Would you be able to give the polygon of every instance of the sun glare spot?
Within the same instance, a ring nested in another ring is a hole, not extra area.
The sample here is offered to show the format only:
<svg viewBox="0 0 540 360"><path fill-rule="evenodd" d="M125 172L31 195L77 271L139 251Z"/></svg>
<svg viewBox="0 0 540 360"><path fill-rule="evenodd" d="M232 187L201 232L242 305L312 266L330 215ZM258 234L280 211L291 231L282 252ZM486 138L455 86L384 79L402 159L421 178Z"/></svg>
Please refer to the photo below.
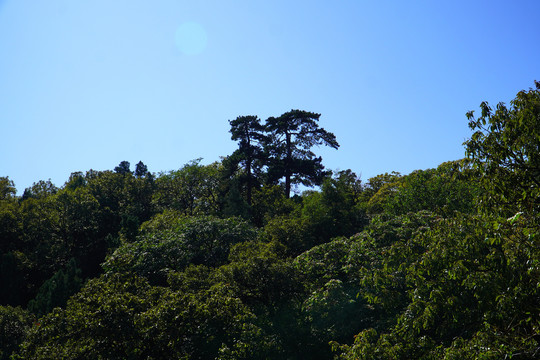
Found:
<svg viewBox="0 0 540 360"><path fill-rule="evenodd" d="M195 55L200 53L206 48L207 42L207 36L206 32L203 27L199 24L195 22L186 22L179 26L176 31L175 36L175 41L176 45L183 54L190 55Z"/></svg>

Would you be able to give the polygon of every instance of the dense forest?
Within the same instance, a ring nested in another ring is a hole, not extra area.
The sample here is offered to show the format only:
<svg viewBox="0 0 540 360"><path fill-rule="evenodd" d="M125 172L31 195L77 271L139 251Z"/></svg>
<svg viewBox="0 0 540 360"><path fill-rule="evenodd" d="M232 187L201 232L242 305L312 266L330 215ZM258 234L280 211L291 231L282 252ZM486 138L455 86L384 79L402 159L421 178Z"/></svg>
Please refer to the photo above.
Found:
<svg viewBox="0 0 540 360"><path fill-rule="evenodd" d="M540 359L540 82L533 88L519 92L509 105L481 103L481 114L467 113L471 136L463 145L467 157L405 175L393 171L362 181L352 170L328 171L314 151L320 145L338 149L337 137L318 125L319 114L296 110L262 121L256 116L241 116L230 122L230 136L239 145L234 153L206 166L198 158L173 171L154 173L141 161L132 169L126 160L110 171L74 172L61 188L42 179L19 195L9 177L0 177L0 359L511 359Z"/></svg>

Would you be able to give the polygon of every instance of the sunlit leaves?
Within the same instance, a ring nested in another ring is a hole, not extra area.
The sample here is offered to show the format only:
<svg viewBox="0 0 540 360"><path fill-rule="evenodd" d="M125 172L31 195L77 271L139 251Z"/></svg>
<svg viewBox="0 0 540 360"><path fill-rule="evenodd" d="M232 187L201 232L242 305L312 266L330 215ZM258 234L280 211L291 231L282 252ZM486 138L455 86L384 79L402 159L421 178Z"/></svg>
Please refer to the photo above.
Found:
<svg viewBox="0 0 540 360"><path fill-rule="evenodd" d="M209 266L218 266L224 264L227 260L231 246L237 243L256 239L257 231L243 221L234 218L222 219L207 216L203 217L168 217L161 215L144 226L145 231L136 242L123 245L112 254L103 265L106 272L132 272L145 277L154 283L163 283L167 277L167 273L173 270L178 271L183 269L189 264L203 264Z"/></svg>
<svg viewBox="0 0 540 360"><path fill-rule="evenodd" d="M482 110L481 117L476 119L472 112L468 112L469 126L474 132L470 139L465 142L467 154L478 168L485 174L484 183L486 190L483 194L484 204L491 206L496 205L499 211L503 214L520 211L537 212L539 203L540 173L540 82L535 82L536 88L519 92L509 106L499 103L494 113L487 103L483 102L480 106Z"/></svg>
<svg viewBox="0 0 540 360"><path fill-rule="evenodd" d="M153 202L160 212L166 209L173 209L181 211L186 215L216 214L219 208L218 195L218 187L220 179L219 168L218 163L203 166L199 164L201 159L197 159L190 162L178 170L160 174L156 181L157 188L153 197Z"/></svg>

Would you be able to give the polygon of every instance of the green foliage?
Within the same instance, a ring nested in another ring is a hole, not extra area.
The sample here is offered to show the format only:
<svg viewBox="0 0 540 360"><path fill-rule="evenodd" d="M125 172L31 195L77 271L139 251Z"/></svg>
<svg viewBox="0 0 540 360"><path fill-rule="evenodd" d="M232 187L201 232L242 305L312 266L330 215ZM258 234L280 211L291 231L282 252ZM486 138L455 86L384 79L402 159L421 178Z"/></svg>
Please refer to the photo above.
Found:
<svg viewBox="0 0 540 360"><path fill-rule="evenodd" d="M146 345L138 331L136 320L138 315L147 310L155 303L159 293L150 288L146 282L133 276L117 276L90 280L81 291L69 301L66 310L57 309L40 319L40 323L31 330L15 359L114 359L141 358Z"/></svg>
<svg viewBox="0 0 540 360"><path fill-rule="evenodd" d="M232 292L222 285L217 284L206 290L201 290L194 292L166 292L160 299L159 304L148 311L140 318L140 325L147 347L151 347L150 358L182 358L205 359L221 358L228 359L250 359L254 357L263 356L267 346L264 335L259 327L254 324L256 318L249 310Z"/></svg>
<svg viewBox="0 0 540 360"><path fill-rule="evenodd" d="M122 275L113 275L92 280L75 296L69 301L66 310L57 309L40 320L40 324L32 329L17 355L16 359L55 359L59 358L74 359L84 358L123 359L135 358L154 359L173 358L208 359L213 358L236 359L248 359L265 354L269 342L261 331L254 323L255 317L227 288L217 284L210 289L177 292L164 288L153 288L140 278Z"/></svg>
<svg viewBox="0 0 540 360"><path fill-rule="evenodd" d="M311 335L314 340L312 346L319 348L319 352L324 352L327 359L330 355L330 348L327 344L331 341L349 341L355 333L369 322L371 315L365 301L357 297L357 288L336 279L331 279L320 288L314 291L305 301L303 305L303 312L310 329Z"/></svg>
<svg viewBox="0 0 540 360"><path fill-rule="evenodd" d="M58 248L66 248L60 242L60 227L59 223L60 217L60 210L55 201L56 197L46 197L48 198L36 199L31 198L22 202L20 210L21 243L19 249L29 254L36 252L41 255L47 258L52 255L58 255L56 249L63 252L64 250Z"/></svg>
<svg viewBox="0 0 540 360"><path fill-rule="evenodd" d="M205 166L198 164L202 159L198 159L192 161L179 170L161 174L156 180L156 184L157 188L153 197L153 202L159 211L166 209L175 209L181 211L186 215L218 214L219 209L218 192L220 179L219 164L215 163Z"/></svg>
<svg viewBox="0 0 540 360"><path fill-rule="evenodd" d="M402 176L385 174L371 179L363 195L367 199L366 208L371 215L385 213L393 215L399 215L424 210L428 210L444 216L451 216L456 211L467 213L476 212L476 200L481 192L479 181L482 175L476 170L471 168L470 163L465 161L453 161L444 163L435 169L413 171L410 175Z"/></svg>
<svg viewBox="0 0 540 360"><path fill-rule="evenodd" d="M270 309L274 308L279 304L285 303L299 294L301 290L297 286L297 273L290 262L279 257L278 253L283 251L280 245L275 243L267 243L249 242L236 245L231 253L231 263L220 269L226 280L238 296L248 305L264 305Z"/></svg>
<svg viewBox="0 0 540 360"><path fill-rule="evenodd" d="M303 282L309 295L305 297L302 306L302 316L310 335L311 346L316 358L331 358L331 349L328 343L332 340L347 342L360 330L371 324L373 315L366 301L358 295L359 290L356 264L364 261L358 257L359 251L350 251L358 245L349 239L341 238L312 248L296 258L294 263L300 274Z"/></svg>
<svg viewBox="0 0 540 360"><path fill-rule="evenodd" d="M225 217L233 217L237 216L247 220L251 218L251 207L249 203L245 200L241 193L240 189L240 185L238 181L230 180L230 186L224 198L223 205L222 215Z"/></svg>
<svg viewBox="0 0 540 360"><path fill-rule="evenodd" d="M2 238L3 246L0 282L5 290L0 293L1 304L20 305L25 305L27 301L33 298L39 286L57 270L69 257L69 250L63 242L61 227L59 223L60 217L59 208L56 203L56 195L43 198L30 198L18 204L12 202L0 204L0 218L5 226L0 232L7 236Z"/></svg>
<svg viewBox="0 0 540 360"><path fill-rule="evenodd" d="M7 177L0 177L0 200L4 200L12 198L16 195L16 190L14 182Z"/></svg>
<svg viewBox="0 0 540 360"><path fill-rule="evenodd" d="M124 188L127 177L111 171L105 171L99 172L91 170L86 175L86 180L88 183L88 188L90 192L99 203L99 212L96 214L99 220L100 228L100 235L104 237L110 234L117 235L121 228L121 212L122 204L126 203Z"/></svg>
<svg viewBox="0 0 540 360"><path fill-rule="evenodd" d="M82 285L81 272L77 267L75 260L72 258L67 265L65 271L61 269L57 272L41 286L35 299L31 300L28 305L28 310L39 317L50 312L56 307L64 307L70 297L79 291Z"/></svg>
<svg viewBox="0 0 540 360"><path fill-rule="evenodd" d="M174 217L170 211L157 217L149 223L144 225L144 232L136 242L126 244L117 249L106 261L103 266L107 273L124 272L131 272L147 278L153 283L163 284L169 271L180 271L189 264L203 264L209 266L219 266L226 262L231 246L237 243L252 240L257 236L257 231L245 222L235 218L223 219L208 216L202 217Z"/></svg>
<svg viewBox="0 0 540 360"><path fill-rule="evenodd" d="M300 217L292 215L294 216L281 216L275 217L266 224L262 233L262 238L268 241L282 244L286 247L288 256L295 256L307 250L311 247L317 244L318 237L309 228L310 224Z"/></svg>
<svg viewBox="0 0 540 360"><path fill-rule="evenodd" d="M369 214L381 214L384 210L384 206L389 198L397 191L401 174L397 172L392 172L379 175L369 179L362 195L364 205Z"/></svg>
<svg viewBox="0 0 540 360"><path fill-rule="evenodd" d="M218 266L226 262L231 246L237 243L254 240L258 234L257 230L244 221L236 218L221 219L210 217L191 218L182 225L182 235L188 247L189 251L192 255L191 260L192 264L204 264L210 266Z"/></svg>
<svg viewBox="0 0 540 360"><path fill-rule="evenodd" d="M507 216L519 211L538 213L540 201L540 82L535 81L536 89L531 89L519 92L514 100L510 101L510 108L499 102L495 111L484 101L481 105L481 116L476 120L472 111L467 114L470 129L474 132L470 139L464 143L468 155L484 175L484 185L486 189L483 193L484 205L509 208L508 210L500 209L503 215Z"/></svg>
<svg viewBox="0 0 540 360"><path fill-rule="evenodd" d="M305 295L305 291L300 281L300 274L288 259L283 259L284 249L281 244L273 243L250 242L236 245L232 250L230 258L231 263L221 267L219 271L221 283L226 285L257 317L257 324L265 333L270 335L272 340L270 346L268 355L262 357L276 359L289 358L310 357L310 343L307 330L303 325L301 310L302 299Z"/></svg>
<svg viewBox="0 0 540 360"><path fill-rule="evenodd" d="M77 172L72 172L68 180L64 185L64 189L73 190L77 188L86 186L86 179L83 173L79 171Z"/></svg>
<svg viewBox="0 0 540 360"><path fill-rule="evenodd" d="M14 308L9 306L0 306L0 360L8 360L13 352L17 350L19 346L24 340L35 320L33 315L19 307Z"/></svg>
<svg viewBox="0 0 540 360"><path fill-rule="evenodd" d="M89 190L99 203L100 208L97 214L99 221L99 237L104 238L110 235L114 237L121 235L126 241L133 241L136 237L139 225L150 218L154 212L152 203L152 199L155 189L155 182L153 177L149 172L144 173L145 165L140 163L138 164L139 172L133 176L129 173L122 174L109 171L98 172L94 171L87 172L86 178Z"/></svg>
<svg viewBox="0 0 540 360"><path fill-rule="evenodd" d="M150 219L154 212L152 204L152 198L156 187L153 176L147 173L145 176L141 175L137 177L129 177L125 179L123 195L124 199L121 203L120 215L121 217L121 227L120 234L128 241L134 241L137 234L139 225L145 221Z"/></svg>
<svg viewBox="0 0 540 360"><path fill-rule="evenodd" d="M251 209L252 215L252 220L255 225L261 227L277 216L285 215L290 213L294 210L296 206L295 202L291 199L286 198L282 188L276 185L272 186L266 185L254 193L253 202Z"/></svg>
<svg viewBox="0 0 540 360"><path fill-rule="evenodd" d="M177 210L171 209L167 209L162 212L155 215L149 220L143 223L140 227L140 235L147 235L155 233L165 232L178 227L184 222L185 222L187 217Z"/></svg>
<svg viewBox="0 0 540 360"><path fill-rule="evenodd" d="M288 249L289 254L295 256L315 246L329 241L334 237L351 235L362 230L368 219L362 207L361 198L362 189L361 182L351 170L338 172L334 177L327 178L323 183L321 192L307 191L300 197L293 198L294 202L289 200L292 207L290 211L275 215L269 219L264 227L263 236L269 241L274 241L284 244ZM275 206L283 206L283 202Z"/></svg>
<svg viewBox="0 0 540 360"><path fill-rule="evenodd" d="M99 271L99 265L103 260L107 251L107 244L104 238L99 235L99 203L86 187L73 190L64 189L55 196L55 205L58 210L58 233L62 240L68 251L67 258L74 257L80 265L82 271L83 277L95 276Z"/></svg>
<svg viewBox="0 0 540 360"><path fill-rule="evenodd" d="M319 239L311 246L325 242L334 237L341 236L350 236L359 231L367 224L367 217L362 207L361 198L363 188L360 180L352 170L338 171L333 177L329 177L322 183L321 192L312 192L303 197L302 218L309 223L310 231Z"/></svg>
<svg viewBox="0 0 540 360"><path fill-rule="evenodd" d="M364 189L363 195L367 201L372 197L384 187L389 184L392 184L396 182L401 178L401 173L393 171L390 173L386 173L378 175L369 179Z"/></svg>
<svg viewBox="0 0 540 360"><path fill-rule="evenodd" d="M305 280L308 285L308 292L322 287L331 280L345 281L348 277L347 265L353 244L350 239L342 238L338 238L330 242L316 246L301 254L294 259L294 263Z"/></svg>
<svg viewBox="0 0 540 360"><path fill-rule="evenodd" d="M481 175L465 162L454 161L441 164L437 169L419 170L401 178L397 189L384 206L386 212L397 215L424 210L429 210L444 216L450 216L456 211L467 213L475 212L475 200L480 193L480 188L478 184Z"/></svg>
<svg viewBox="0 0 540 360"><path fill-rule="evenodd" d="M477 354L469 358L501 358L518 354L526 354L524 358L532 358L539 345L536 339L540 326L538 295L539 259L537 229L526 223L513 224L509 222L491 221L483 217L459 216L452 219L436 222L431 229L413 236L404 248L399 241L388 249L383 260L384 266L377 271L374 279L390 279L400 273L407 297L394 325L375 332L367 330L358 335L352 347L342 347L344 359L355 358L369 359L374 358L419 359L454 358L461 353ZM372 296L382 295L378 289ZM389 288L390 283L384 281L384 287ZM393 263L392 259L398 259L401 263Z"/></svg>
<svg viewBox="0 0 540 360"><path fill-rule="evenodd" d="M22 200L30 198L41 198L56 194L58 192L58 188L50 180L46 181L41 180L34 184L30 187L25 190L22 196Z"/></svg>
<svg viewBox="0 0 540 360"><path fill-rule="evenodd" d="M14 200L0 200L0 240L0 254L19 248L21 245L21 228L20 219L21 215L19 203Z"/></svg>

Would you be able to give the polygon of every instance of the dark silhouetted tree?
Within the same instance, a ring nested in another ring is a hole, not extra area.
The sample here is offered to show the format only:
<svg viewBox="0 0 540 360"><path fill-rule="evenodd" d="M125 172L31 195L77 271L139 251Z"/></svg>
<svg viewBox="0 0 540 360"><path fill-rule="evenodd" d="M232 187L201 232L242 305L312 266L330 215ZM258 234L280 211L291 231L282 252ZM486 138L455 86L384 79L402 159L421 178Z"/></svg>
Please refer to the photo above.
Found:
<svg viewBox="0 0 540 360"><path fill-rule="evenodd" d="M135 174L134 172L135 177L139 178L144 177L148 174L148 169L146 165L141 161L138 161L140 162L136 164Z"/></svg>
<svg viewBox="0 0 540 360"><path fill-rule="evenodd" d="M336 139L335 135L318 126L320 114L298 110L292 110L276 118L272 117L266 120L266 129L270 136L266 148L270 156L268 174L270 182L285 178L285 195L289 197L292 184L300 183L307 186L318 185L322 183L325 174L321 156L317 158L311 150L313 146L325 145L337 149L339 145Z"/></svg>
<svg viewBox="0 0 540 360"><path fill-rule="evenodd" d="M119 165L114 168L114 170L116 173L123 174L131 174L130 165L131 164L127 161L122 161Z"/></svg>
<svg viewBox="0 0 540 360"><path fill-rule="evenodd" d="M250 206L252 202L252 190L255 184L257 175L260 174L263 164L264 157L263 144L267 138L264 132L264 127L257 116L238 116L235 120L229 121L231 128L231 139L238 141L239 148L235 151L231 157L231 161L241 164L243 168L243 172L240 178L241 182L246 184L246 200Z"/></svg>

